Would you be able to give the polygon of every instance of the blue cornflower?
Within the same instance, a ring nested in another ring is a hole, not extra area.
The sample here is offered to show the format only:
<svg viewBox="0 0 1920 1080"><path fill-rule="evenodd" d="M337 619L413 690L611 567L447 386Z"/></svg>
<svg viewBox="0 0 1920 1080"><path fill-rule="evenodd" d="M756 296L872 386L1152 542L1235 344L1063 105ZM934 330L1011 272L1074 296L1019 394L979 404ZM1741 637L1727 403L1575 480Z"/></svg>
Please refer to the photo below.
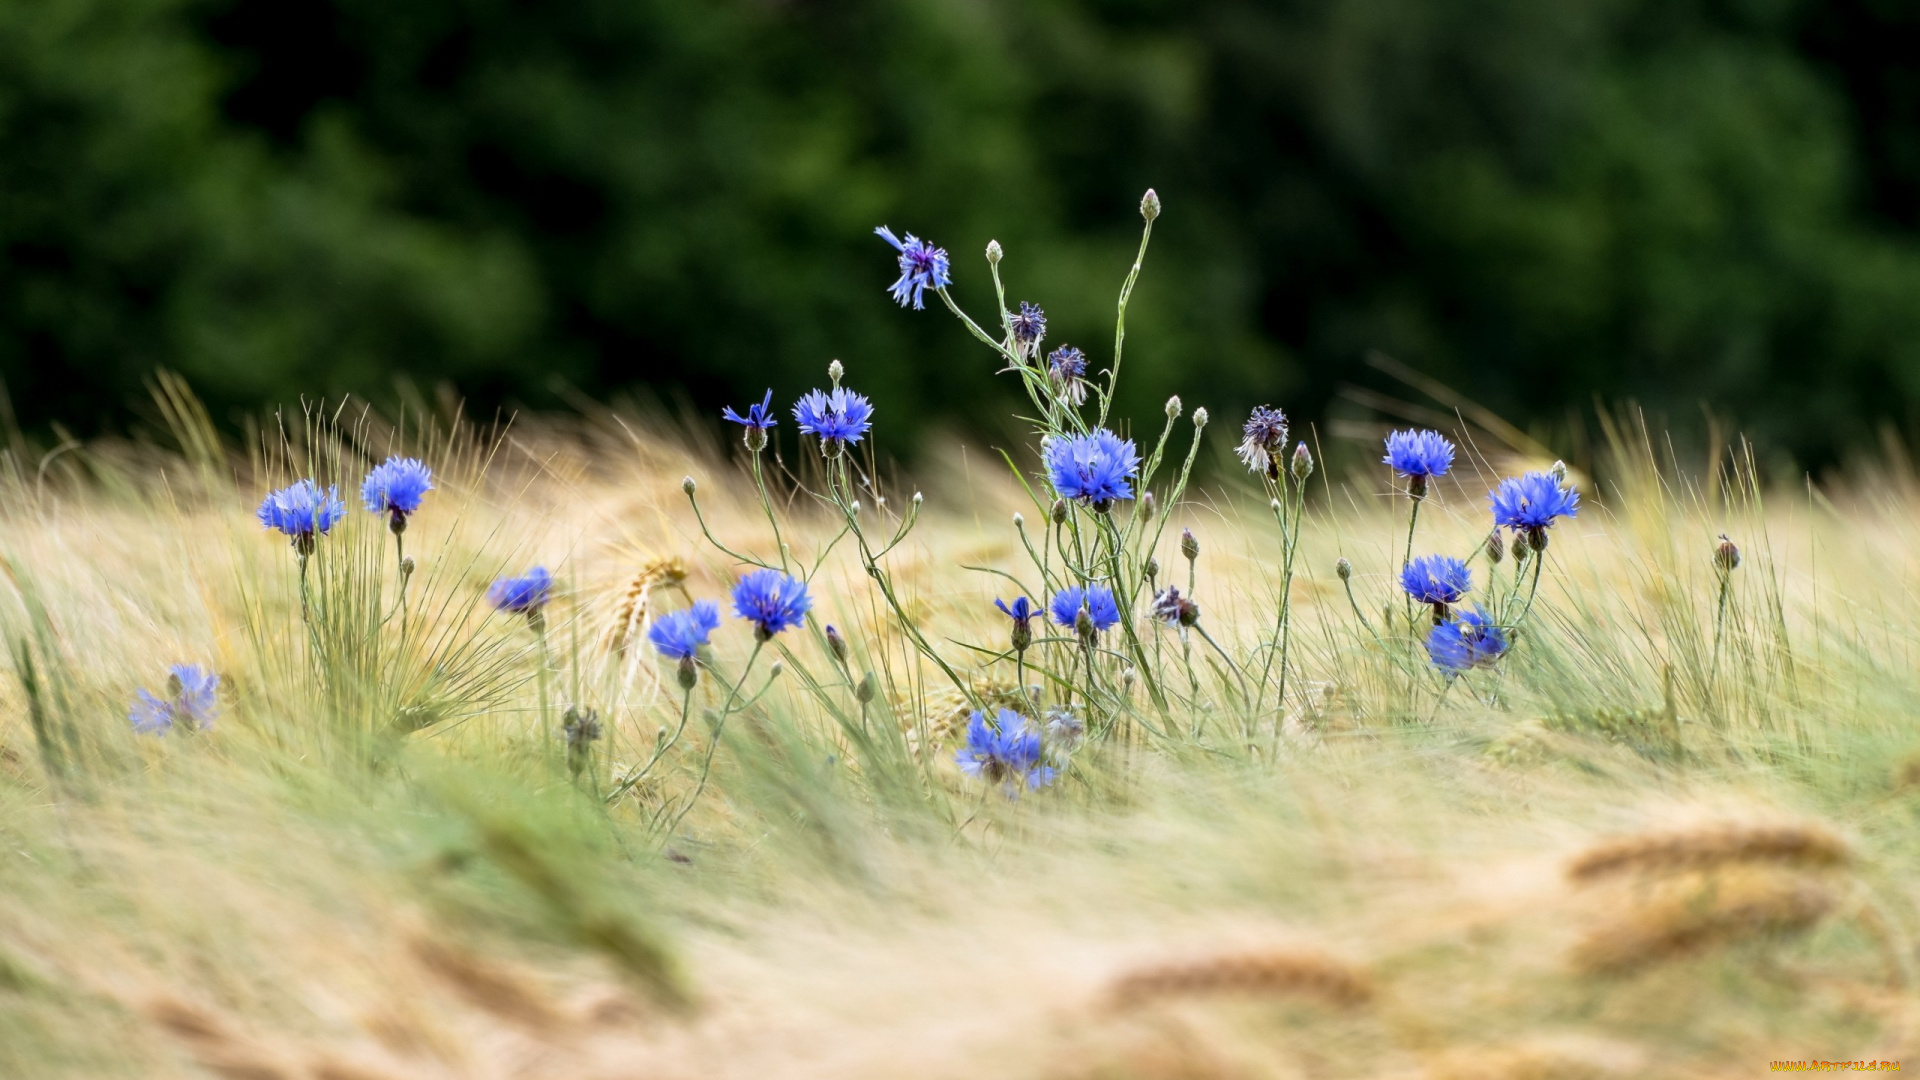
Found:
<svg viewBox="0 0 1920 1080"><path fill-rule="evenodd" d="M363 482L361 493L364 506L369 512L389 514L389 528L396 534L404 532L408 516L417 511L426 493L434 488L431 471L418 459L390 456L386 461L372 469Z"/></svg>
<svg viewBox="0 0 1920 1080"><path fill-rule="evenodd" d="M1462 560L1446 555L1428 555L1411 560L1401 571L1401 586L1415 602L1434 606L1436 622L1445 617L1447 606L1457 602L1471 587L1471 572Z"/></svg>
<svg viewBox="0 0 1920 1080"><path fill-rule="evenodd" d="M721 616L717 605L710 601L698 601L688 610L673 612L657 620L649 631L649 638L661 655L669 659L682 660L694 657L700 647L707 645L709 635L720 626Z"/></svg>
<svg viewBox="0 0 1920 1080"><path fill-rule="evenodd" d="M1050 608L1054 621L1064 627L1076 627L1078 614L1085 607L1095 632L1107 630L1118 623L1121 617L1114 595L1108 587L1096 585L1084 588L1075 584L1061 590L1054 595Z"/></svg>
<svg viewBox="0 0 1920 1080"><path fill-rule="evenodd" d="M1262 405L1253 409L1243 427L1243 440L1235 452L1250 470L1276 480L1280 477L1280 464L1289 435L1289 422L1283 411Z"/></svg>
<svg viewBox="0 0 1920 1080"><path fill-rule="evenodd" d="M971 713L966 742L955 757L961 770L969 776L1004 785L1009 796L1017 795L1022 785L1036 790L1051 783L1057 777L1054 768L1042 764L1041 734L1031 728L1026 717L1010 709L1000 708L992 722L980 711Z"/></svg>
<svg viewBox="0 0 1920 1080"><path fill-rule="evenodd" d="M1031 359L1037 355L1040 343L1045 334L1047 321L1043 309L1029 302L1020 301L1018 314L1010 317L1009 325L1016 354L1025 359Z"/></svg>
<svg viewBox="0 0 1920 1080"><path fill-rule="evenodd" d="M933 247L908 232L904 244L886 225L875 229L875 233L899 251L898 264L902 275L889 289L896 302L905 307L924 308L923 295L928 288L937 290L951 284L949 256L945 250Z"/></svg>
<svg viewBox="0 0 1920 1080"><path fill-rule="evenodd" d="M167 695L164 699L143 688L139 690L127 717L136 733L163 735L178 722L188 730L206 730L211 728L217 712L216 692L220 681L219 676L196 665L176 664L170 668Z"/></svg>
<svg viewBox="0 0 1920 1080"><path fill-rule="evenodd" d="M799 400L793 410L799 429L803 433L816 435L821 439L823 452L830 456L836 456L844 444L859 442L866 431L870 430L874 408L865 396L837 386L830 392L813 390Z"/></svg>
<svg viewBox="0 0 1920 1080"><path fill-rule="evenodd" d="M1509 642L1504 631L1493 623L1483 608L1476 605L1472 610L1459 612L1456 616L1435 626L1425 642L1432 662L1450 676L1478 667L1492 666L1509 649Z"/></svg>
<svg viewBox="0 0 1920 1080"><path fill-rule="evenodd" d="M263 527L277 530L290 537L296 550L304 555L313 552L317 535L326 533L345 516L346 510L338 495L337 487L331 485L322 491L312 479L302 479L266 496L257 511L257 516Z"/></svg>
<svg viewBox="0 0 1920 1080"><path fill-rule="evenodd" d="M1011 644L1016 651L1023 652L1032 642L1031 620L1041 613L1025 595L1019 597L1010 605L999 599L995 599L996 606L1012 620Z"/></svg>
<svg viewBox="0 0 1920 1080"><path fill-rule="evenodd" d="M760 569L744 576L735 586L732 594L736 615L755 623L757 640L766 641L783 630L800 625L812 604L804 582L772 569Z"/></svg>
<svg viewBox="0 0 1920 1080"><path fill-rule="evenodd" d="M1503 479L1489 496L1495 525L1506 527L1525 537L1529 548L1543 552L1547 544L1547 529L1560 517L1577 516L1580 500L1579 492L1565 487L1549 472L1530 472L1520 477Z"/></svg>
<svg viewBox="0 0 1920 1080"><path fill-rule="evenodd" d="M749 449L757 452L765 447L769 429L777 425L777 418L771 413L772 391L768 389L763 402L750 406L745 416L738 414L730 407L723 407L723 418L746 427L745 439Z"/></svg>
<svg viewBox="0 0 1920 1080"><path fill-rule="evenodd" d="M1113 500L1133 498L1130 480L1138 472L1139 458L1133 440L1123 440L1107 429L1098 429L1086 435L1055 437L1048 446L1046 454L1050 477L1057 492L1063 498L1077 499L1090 504L1097 511L1107 511Z"/></svg>
<svg viewBox="0 0 1920 1080"><path fill-rule="evenodd" d="M552 576L546 568L537 566L521 577L502 577L493 582L487 593L488 602L495 608L504 612L527 615L537 625L541 624L541 610L552 598Z"/></svg>
<svg viewBox="0 0 1920 1080"><path fill-rule="evenodd" d="M1076 407L1084 403L1087 391L1085 379L1087 360L1081 349L1063 344L1047 355L1049 374L1059 394Z"/></svg>
<svg viewBox="0 0 1920 1080"><path fill-rule="evenodd" d="M1446 475L1455 455L1455 446L1439 433L1429 430L1391 432L1385 441L1386 455L1382 460L1400 474L1409 477L1422 476L1429 477Z"/></svg>

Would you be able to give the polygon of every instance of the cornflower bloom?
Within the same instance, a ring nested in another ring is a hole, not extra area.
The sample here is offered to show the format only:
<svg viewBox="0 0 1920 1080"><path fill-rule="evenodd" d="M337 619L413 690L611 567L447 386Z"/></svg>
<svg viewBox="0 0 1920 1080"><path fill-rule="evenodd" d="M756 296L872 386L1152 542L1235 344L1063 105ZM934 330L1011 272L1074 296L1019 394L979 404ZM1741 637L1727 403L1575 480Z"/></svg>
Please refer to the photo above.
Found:
<svg viewBox="0 0 1920 1080"><path fill-rule="evenodd" d="M876 228L875 233L899 251L898 264L901 276L889 289L894 300L903 307L910 306L916 310L924 308L923 294L928 289L940 290L951 283L949 256L945 250L933 247L908 232L904 243L886 226Z"/></svg>
<svg viewBox="0 0 1920 1080"><path fill-rule="evenodd" d="M1045 451L1051 481L1060 496L1089 504L1097 512L1107 512L1114 500L1133 498L1130 481L1138 471L1139 457L1133 440L1123 440L1107 429L1098 429L1088 434L1054 438Z"/></svg>
<svg viewBox="0 0 1920 1080"><path fill-rule="evenodd" d="M1012 620L1011 644L1016 652L1023 652L1031 645L1032 639L1031 620L1041 613L1025 595L1019 597L1010 605L999 599L995 599L995 605Z"/></svg>
<svg viewBox="0 0 1920 1080"><path fill-rule="evenodd" d="M992 722L980 711L971 713L965 745L956 754L957 764L966 775L1003 785L1010 797L1017 795L1022 786L1036 790L1050 784L1057 774L1054 769L1042 763L1042 747L1039 733L1031 729L1026 718L1013 710L1000 708Z"/></svg>
<svg viewBox="0 0 1920 1080"><path fill-rule="evenodd" d="M431 471L418 459L390 456L386 461L372 469L364 479L360 495L368 512L388 514L390 531L397 535L405 531L409 516L418 510L426 493L434 488Z"/></svg>
<svg viewBox="0 0 1920 1080"><path fill-rule="evenodd" d="M1120 622L1121 615L1112 591L1107 586L1095 585L1085 587L1074 585L1060 590L1054 595L1049 611L1057 625L1076 629L1079 615L1085 609L1095 632L1103 632Z"/></svg>
<svg viewBox="0 0 1920 1080"><path fill-rule="evenodd" d="M143 688L139 690L127 716L134 731L143 734L163 735L178 722L187 730L209 730L217 713L217 690L220 680L218 675L192 664L175 664L169 670L167 696L162 698Z"/></svg>
<svg viewBox="0 0 1920 1080"><path fill-rule="evenodd" d="M837 385L832 391L813 390L798 400L793 410L799 430L803 433L816 435L821 441L823 453L829 457L837 457L846 443L858 443L871 426L870 419L875 410L867 398Z"/></svg>
<svg viewBox="0 0 1920 1080"><path fill-rule="evenodd" d="M1448 618L1449 607L1471 589L1471 572L1462 560L1446 555L1427 555L1409 561L1401 571L1401 586L1415 602L1432 606L1435 625Z"/></svg>
<svg viewBox="0 0 1920 1080"><path fill-rule="evenodd" d="M1010 317L1009 321L1011 336L1016 354L1024 359L1032 359L1038 355L1039 345L1045 334L1047 321L1043 309L1029 302L1021 301L1019 305L1019 313Z"/></svg>
<svg viewBox="0 0 1920 1080"><path fill-rule="evenodd" d="M1047 356L1049 373L1057 394L1076 407L1084 404L1087 394L1086 378L1087 360L1081 349L1063 344Z"/></svg>
<svg viewBox="0 0 1920 1080"><path fill-rule="evenodd" d="M1471 610L1463 610L1454 617L1438 624L1430 632L1425 643L1432 662L1451 677L1477 667L1491 667L1509 649L1509 642L1504 631L1492 622L1490 616L1478 604Z"/></svg>
<svg viewBox="0 0 1920 1080"><path fill-rule="evenodd" d="M521 577L498 577L487 591L487 600L496 609L507 613L525 615L536 630L544 630L544 608L552 598L552 576L546 568L537 566Z"/></svg>
<svg viewBox="0 0 1920 1080"><path fill-rule="evenodd" d="M771 569L760 569L746 575L734 587L732 595L736 615L755 624L756 639L764 643L783 630L800 625L812 604L804 582Z"/></svg>
<svg viewBox="0 0 1920 1080"><path fill-rule="evenodd" d="M1280 475L1280 461L1284 453L1289 433L1289 423L1283 411L1265 406L1254 408L1243 428L1243 440L1235 452L1249 469L1276 481Z"/></svg>
<svg viewBox="0 0 1920 1080"><path fill-rule="evenodd" d="M723 419L742 425L746 429L744 435L746 444L751 451L757 452L763 449L767 443L769 430L778 423L771 411L772 392L769 388L762 403L751 405L744 417L729 407L723 407Z"/></svg>
<svg viewBox="0 0 1920 1080"><path fill-rule="evenodd" d="M1543 552L1547 544L1547 531L1558 518L1577 516L1580 499L1579 492L1563 487L1550 473L1534 471L1521 476L1503 479L1489 497L1495 524L1512 530L1526 540L1526 546L1535 552Z"/></svg>
<svg viewBox="0 0 1920 1080"><path fill-rule="evenodd" d="M699 648L708 644L710 634L719 627L721 620L720 612L716 604L710 601L697 601L690 609L674 612L659 618L649 630L648 637L662 656L674 660L683 660L696 657Z"/></svg>
<svg viewBox="0 0 1920 1080"><path fill-rule="evenodd" d="M1385 442L1386 453L1382 460L1408 481L1408 495L1414 499L1423 498L1428 490L1430 478L1447 474L1455 455L1455 446L1438 433L1429 430L1391 432Z"/></svg>
<svg viewBox="0 0 1920 1080"><path fill-rule="evenodd" d="M324 535L346 515L345 507L338 495L337 487L331 485L323 491L312 479L301 479L286 487L267 495L257 510L257 517L264 528L276 530L289 537L296 552L304 557L315 550L318 535Z"/></svg>

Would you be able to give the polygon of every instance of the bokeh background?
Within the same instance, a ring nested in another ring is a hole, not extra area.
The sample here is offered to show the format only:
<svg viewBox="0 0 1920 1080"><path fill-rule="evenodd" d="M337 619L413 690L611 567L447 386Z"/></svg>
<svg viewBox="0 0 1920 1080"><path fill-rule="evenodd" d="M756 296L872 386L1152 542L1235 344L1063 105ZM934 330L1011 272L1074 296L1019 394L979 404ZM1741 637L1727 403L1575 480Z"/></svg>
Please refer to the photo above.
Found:
<svg viewBox="0 0 1920 1080"><path fill-rule="evenodd" d="M1810 464L1920 424L1920 5L1897 0L0 0L0 373L20 422L113 430L132 421L153 370L179 370L223 417L312 394L392 395L398 379L455 385L475 407L550 407L637 387L704 408L812 386L836 356L893 420L983 423L1012 402L988 358L941 311L903 312L887 302L892 254L870 231L883 222L951 249L962 302L991 317L982 247L1001 240L1013 298L1041 301L1060 340L1108 354L1114 293L1137 240L1137 198L1151 184L1167 205L1130 324L1128 407L1149 411L1175 389L1224 416L1266 400L1313 419L1385 379L1365 358L1382 351L1510 417L1551 431L1600 401L1640 400L1679 425L1712 411Z"/></svg>

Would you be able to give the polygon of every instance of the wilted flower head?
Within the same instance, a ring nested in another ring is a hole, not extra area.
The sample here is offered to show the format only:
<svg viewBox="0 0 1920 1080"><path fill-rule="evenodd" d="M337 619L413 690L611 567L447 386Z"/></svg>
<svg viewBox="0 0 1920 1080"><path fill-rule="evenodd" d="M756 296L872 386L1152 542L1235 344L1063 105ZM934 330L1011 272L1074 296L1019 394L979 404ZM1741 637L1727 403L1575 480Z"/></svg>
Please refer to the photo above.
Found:
<svg viewBox="0 0 1920 1080"><path fill-rule="evenodd" d="M1022 300L1019 304L1019 313L1010 317L1009 324L1016 354L1025 359L1031 359L1037 355L1040 343L1046 332L1046 318L1042 307Z"/></svg>
<svg viewBox="0 0 1920 1080"><path fill-rule="evenodd" d="M1089 613L1095 631L1105 631L1120 622L1120 612L1111 589L1100 585L1085 587L1074 585L1060 590L1055 594L1050 606L1051 615L1056 623L1064 627L1074 627L1079 613L1083 608Z"/></svg>
<svg viewBox="0 0 1920 1080"><path fill-rule="evenodd" d="M710 601L697 601L689 609L668 614L657 620L649 631L648 637L663 657L678 660L696 656L699 648L708 644L709 635L719 627L721 619L717 605Z"/></svg>
<svg viewBox="0 0 1920 1080"><path fill-rule="evenodd" d="M979 710L971 714L965 745L957 753L956 760L962 771L969 776L1004 785L1010 796L1017 794L1022 785L1036 790L1052 782L1056 774L1054 769L1043 764L1040 734L1031 729L1026 718L1013 710L1001 708L992 722Z"/></svg>
<svg viewBox="0 0 1920 1080"><path fill-rule="evenodd" d="M1055 438L1047 448L1046 455L1051 480L1060 496L1091 504L1095 510L1105 510L1114 500L1132 498L1131 480L1137 472L1140 460L1133 440L1123 440L1103 427L1085 435Z"/></svg>
<svg viewBox="0 0 1920 1080"><path fill-rule="evenodd" d="M754 623L759 640L766 641L785 629L800 625L812 604L804 582L773 569L760 569L746 575L735 586L732 594L736 615Z"/></svg>
<svg viewBox="0 0 1920 1080"><path fill-rule="evenodd" d="M1048 710L1044 727L1045 740L1052 742L1061 752L1069 753L1077 748L1084 739L1086 732L1086 723L1070 706L1058 705Z"/></svg>
<svg viewBox="0 0 1920 1080"><path fill-rule="evenodd" d="M487 600L497 610L516 614L537 615L552 599L552 576L546 568L537 565L521 577L502 577L495 580L488 590Z"/></svg>
<svg viewBox="0 0 1920 1080"><path fill-rule="evenodd" d="M1726 573L1738 568L1742 561L1739 547L1723 532L1719 537L1714 556L1715 565L1720 572Z"/></svg>
<svg viewBox="0 0 1920 1080"><path fill-rule="evenodd" d="M1050 352L1047 357L1049 374L1057 393L1075 406L1083 405L1087 392L1085 380L1087 360L1081 349L1067 345L1063 345Z"/></svg>
<svg viewBox="0 0 1920 1080"><path fill-rule="evenodd" d="M1559 517L1577 516L1580 499L1578 492L1561 486L1550 473L1536 471L1517 477L1505 478L1489 496L1495 525L1504 526L1524 536L1528 547L1537 553L1544 551L1547 543L1547 530Z"/></svg>
<svg viewBox="0 0 1920 1080"><path fill-rule="evenodd" d="M326 534L345 514L345 508L338 496L337 487L329 485L323 492L312 479L302 479L266 496L257 511L257 516L263 527L276 530L290 537L296 549L303 554L312 552L316 535Z"/></svg>
<svg viewBox="0 0 1920 1080"><path fill-rule="evenodd" d="M1459 674L1473 668L1491 666L1509 649L1509 643L1504 631L1493 623L1484 609L1475 604L1473 609L1459 612L1455 617L1438 624L1429 633L1426 644L1432 662L1451 676Z"/></svg>
<svg viewBox="0 0 1920 1080"><path fill-rule="evenodd" d="M750 449L756 451L764 448L767 440L767 432L778 423L771 410L772 392L769 388L762 402L750 406L744 417L729 407L723 407L723 419L742 425L745 429L745 440Z"/></svg>
<svg viewBox="0 0 1920 1080"><path fill-rule="evenodd" d="M1427 555L1412 560L1402 569L1401 586L1415 602L1443 607L1457 602L1471 587L1471 572L1462 560L1446 555Z"/></svg>
<svg viewBox="0 0 1920 1080"><path fill-rule="evenodd" d="M1289 432L1289 422L1282 411L1262 405L1254 409L1243 427L1243 440L1236 452L1250 470L1275 479L1279 474L1279 459L1284 452Z"/></svg>
<svg viewBox="0 0 1920 1080"><path fill-rule="evenodd" d="M162 698L143 688L139 690L127 717L135 732L143 734L163 735L178 723L188 730L206 730L211 728L217 712L217 690L220 680L219 676L197 665L177 664L170 667L166 697Z"/></svg>
<svg viewBox="0 0 1920 1080"><path fill-rule="evenodd" d="M361 492L364 506L369 512L389 514L389 527L396 533L404 531L407 517L418 510L426 492L434 489L431 472L419 459L390 456L386 461L372 469L363 481Z"/></svg>
<svg viewBox="0 0 1920 1080"><path fill-rule="evenodd" d="M1155 595L1152 612L1155 618L1171 626L1190 627L1197 623L1200 613L1197 605L1189 598L1182 596L1178 587L1169 586Z"/></svg>
<svg viewBox="0 0 1920 1080"><path fill-rule="evenodd" d="M569 708L566 713L562 728L563 735L570 751L582 752L587 745L600 739L603 733L595 708Z"/></svg>
<svg viewBox="0 0 1920 1080"><path fill-rule="evenodd" d="M886 226L876 228L875 233L899 251L900 278L889 289L896 302L905 307L924 308L923 295L927 289L939 289L951 284L950 261L947 252L922 241L909 232L903 242Z"/></svg>
<svg viewBox="0 0 1920 1080"><path fill-rule="evenodd" d="M874 409L866 397L838 386L831 391L813 390L801 398L793 409L800 432L818 435L828 456L837 455L844 444L859 442L865 432L869 430Z"/></svg>

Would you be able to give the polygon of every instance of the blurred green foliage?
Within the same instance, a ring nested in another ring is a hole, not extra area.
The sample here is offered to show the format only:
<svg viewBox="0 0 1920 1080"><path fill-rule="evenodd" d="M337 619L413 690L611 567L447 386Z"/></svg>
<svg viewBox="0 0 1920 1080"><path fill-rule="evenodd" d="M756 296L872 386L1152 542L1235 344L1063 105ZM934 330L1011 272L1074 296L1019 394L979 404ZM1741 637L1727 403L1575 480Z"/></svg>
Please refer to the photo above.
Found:
<svg viewBox="0 0 1920 1080"><path fill-rule="evenodd" d="M953 251L961 301L991 317L981 249L993 237L1007 247L1011 298L1043 302L1059 340L1107 356L1113 296L1135 244L1139 192L1157 186L1167 206L1131 320L1128 408L1146 410L1175 389L1227 416L1263 400L1315 417L1378 347L1507 413L1551 420L1600 397L1633 396L1684 417L1703 401L1803 456L1831 455L1883 421L1914 429L1920 359L1920 8L1899 0L636 0L3 0L0 9L0 368L22 419L116 423L153 367L179 369L222 410L348 389L379 396L397 373L454 383L479 403L553 404L558 386L600 393L637 382L688 393L703 406L805 389L839 356L889 420L981 416L1010 402L989 361L943 314L890 308L891 254L870 229L911 230Z"/></svg>

